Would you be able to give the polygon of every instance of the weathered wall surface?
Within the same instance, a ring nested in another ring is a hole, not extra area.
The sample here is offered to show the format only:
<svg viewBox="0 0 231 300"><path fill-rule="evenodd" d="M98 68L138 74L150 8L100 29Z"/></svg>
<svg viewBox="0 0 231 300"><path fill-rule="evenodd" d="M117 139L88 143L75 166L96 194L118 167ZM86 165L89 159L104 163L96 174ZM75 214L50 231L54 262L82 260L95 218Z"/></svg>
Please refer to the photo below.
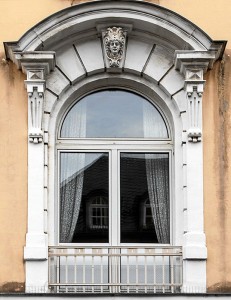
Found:
<svg viewBox="0 0 231 300"><path fill-rule="evenodd" d="M33 5L31 0L6 0L0 2L0 87L0 130L1 134L0 155L0 180L1 184L0 195L0 218L1 222L0 231L0 291L23 291L25 278L23 259L23 247L25 243L27 212L27 97L24 87L24 77L12 63L4 61L4 48L2 42L18 40L27 30L43 19L60 10L84 1L70 0L33 0ZM231 68L231 50L227 50L223 61L216 64L213 70L207 74L206 90L203 101L204 117L204 184L205 206L205 229L207 237L208 253L208 260L207 269L208 273L207 284L209 291L231 291L231 262L230 258L231 240L230 232L231 220L231 147L229 138L231 134L231 100L230 96L231 80L230 72ZM175 11L196 24L214 39L223 39L231 41L231 11L230 0L213 1L209 0L196 0L192 1L184 0L148 0L152 2L158 4Z"/></svg>
<svg viewBox="0 0 231 300"><path fill-rule="evenodd" d="M209 291L231 292L231 259L230 261L231 234L230 230L231 226L231 144L230 140L231 132L231 50L227 50L222 61L217 63L212 71L208 72L206 77L207 81L203 103L204 149L204 182L205 216L205 229L206 233L208 250L207 273L207 285Z"/></svg>
<svg viewBox="0 0 231 300"><path fill-rule="evenodd" d="M3 56L0 54L0 132L1 136L0 151L0 218L1 222L0 231L0 291L5 291L12 290L19 291L24 289L24 282L23 247L25 244L25 240L27 213L27 123L27 98L23 83L24 77L22 73L18 71L13 63L2 61Z"/></svg>

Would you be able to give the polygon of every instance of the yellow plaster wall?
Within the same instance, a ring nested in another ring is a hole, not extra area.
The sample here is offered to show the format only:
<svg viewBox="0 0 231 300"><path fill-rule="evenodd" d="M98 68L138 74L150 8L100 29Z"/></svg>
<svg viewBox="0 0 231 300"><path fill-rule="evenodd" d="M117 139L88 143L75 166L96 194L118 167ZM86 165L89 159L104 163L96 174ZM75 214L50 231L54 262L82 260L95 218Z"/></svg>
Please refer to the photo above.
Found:
<svg viewBox="0 0 231 300"><path fill-rule="evenodd" d="M208 251L207 270L207 283L208 291L212 292L216 291L221 292L231 292L231 261L230 257L231 241L231 151L231 141L230 143L231 132L231 50L227 50L222 61L216 63L213 70L208 72L206 76L207 81L203 101L203 121L204 143L204 177L205 229L206 234Z"/></svg>
<svg viewBox="0 0 231 300"><path fill-rule="evenodd" d="M0 147L0 291L19 291L24 289L24 282L25 280L23 260L23 247L25 244L25 240L27 213L27 96L25 92L23 81L25 79L22 73L18 71L13 63L9 63L2 61L2 55L0 55L0 134L1 138Z"/></svg>
<svg viewBox="0 0 231 300"><path fill-rule="evenodd" d="M83 1L71 0L0 0L0 119L0 130L1 134L0 153L0 181L1 185L0 194L0 218L1 222L0 231L0 291L23 291L25 276L23 260L23 248L25 242L27 211L27 99L24 87L24 76L10 63L4 61L3 41L16 41L29 29L44 18L60 10ZM205 227L208 248L207 279L207 285L210 291L231 291L231 263L229 249L231 249L231 165L230 160L231 153L229 137L231 136L231 100L229 91L231 84L231 78L230 74L231 66L230 57L231 51L227 50L225 58L221 63L217 63L213 71L208 72L207 79L206 92L203 100L204 116L204 184L205 206ZM192 0L148 0L152 2L161 5L178 13L196 24L214 39L231 41L231 9L230 0ZM227 48L231 48L230 42Z"/></svg>

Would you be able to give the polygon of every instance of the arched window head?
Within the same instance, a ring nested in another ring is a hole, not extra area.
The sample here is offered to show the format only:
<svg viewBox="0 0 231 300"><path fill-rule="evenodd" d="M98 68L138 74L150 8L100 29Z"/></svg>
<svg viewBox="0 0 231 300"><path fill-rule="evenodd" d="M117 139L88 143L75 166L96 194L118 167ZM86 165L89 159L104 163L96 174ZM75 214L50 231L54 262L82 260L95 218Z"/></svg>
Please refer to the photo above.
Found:
<svg viewBox="0 0 231 300"><path fill-rule="evenodd" d="M169 134L166 124L162 116L156 107L143 97L139 95L129 91L115 89L107 90L95 92L84 97L73 106L68 112L65 117L61 127L60 137L63 138L140 138L163 139L169 139Z"/></svg>

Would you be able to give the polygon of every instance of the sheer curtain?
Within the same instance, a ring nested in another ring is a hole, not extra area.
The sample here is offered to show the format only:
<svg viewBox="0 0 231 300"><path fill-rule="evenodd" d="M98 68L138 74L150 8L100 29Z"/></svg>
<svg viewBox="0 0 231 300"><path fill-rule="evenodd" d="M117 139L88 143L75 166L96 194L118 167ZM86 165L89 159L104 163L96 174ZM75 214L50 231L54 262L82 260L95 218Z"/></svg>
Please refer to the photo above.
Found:
<svg viewBox="0 0 231 300"><path fill-rule="evenodd" d="M169 209L169 163L168 154L163 154L151 153L149 154L145 154L146 168L146 172L148 191L154 226L155 226L156 233L159 244L160 243L166 244L170 242L170 232ZM144 137L151 137L155 136L159 137L163 137L163 120L158 120L144 104L143 109L143 119Z"/></svg>
<svg viewBox="0 0 231 300"><path fill-rule="evenodd" d="M66 152L61 154L61 172L60 195L60 242L65 243L71 243L74 235L75 229L78 219L80 209L82 194L84 177L85 153L71 153ZM68 115L68 122L66 122L66 126L62 128L62 137L70 137L77 136L81 138L86 136L86 107L85 103L80 101L78 108L74 113Z"/></svg>

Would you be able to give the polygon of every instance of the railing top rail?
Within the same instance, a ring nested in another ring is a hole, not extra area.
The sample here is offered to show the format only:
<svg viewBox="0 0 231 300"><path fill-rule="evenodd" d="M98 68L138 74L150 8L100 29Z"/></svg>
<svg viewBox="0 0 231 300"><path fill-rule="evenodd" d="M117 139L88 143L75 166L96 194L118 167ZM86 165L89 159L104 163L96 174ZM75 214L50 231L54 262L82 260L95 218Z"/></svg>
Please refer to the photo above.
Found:
<svg viewBox="0 0 231 300"><path fill-rule="evenodd" d="M150 287L162 287L160 288L167 287L172 287L177 286L175 287L181 286L181 283L161 283L157 284L151 283L125 283L98 283L100 284L94 283L49 283L49 286L71 286L90 287L97 287L97 286L101 287L106 286L106 287L111 286L124 286L126 285L128 287L145 287L143 286Z"/></svg>
<svg viewBox="0 0 231 300"><path fill-rule="evenodd" d="M93 246L95 245L89 246L90 245L84 246L67 246L60 245L56 246L48 246L49 249L182 249L182 246L109 246L105 245L101 246Z"/></svg>
<svg viewBox="0 0 231 300"><path fill-rule="evenodd" d="M105 253L99 254L93 254L95 253L89 254L79 254L57 253L53 253L49 254L49 257L56 256L54 257L59 257L63 256L68 257L82 256L87 257L108 257L130 257L135 256L133 257L143 256L141 257L159 256L163 257L165 256L169 257L172 256L176 257L177 256L182 256L181 253L167 253L169 254L163 253L147 253L149 254L144 253L128 254L130 253L120 254L103 254Z"/></svg>
<svg viewBox="0 0 231 300"><path fill-rule="evenodd" d="M182 247L173 247L175 246L167 247L119 247L105 246L107 247L102 246L92 247L75 247L77 246L72 247L64 246L66 247L58 246L50 246L49 249L49 257L53 257L55 256L59 257L64 256L68 257L69 256L86 256L84 257L91 256L99 257L103 256L106 257L106 256L110 257L111 256L116 257L116 256L120 257L143 256L143 257L148 256L182 256Z"/></svg>

